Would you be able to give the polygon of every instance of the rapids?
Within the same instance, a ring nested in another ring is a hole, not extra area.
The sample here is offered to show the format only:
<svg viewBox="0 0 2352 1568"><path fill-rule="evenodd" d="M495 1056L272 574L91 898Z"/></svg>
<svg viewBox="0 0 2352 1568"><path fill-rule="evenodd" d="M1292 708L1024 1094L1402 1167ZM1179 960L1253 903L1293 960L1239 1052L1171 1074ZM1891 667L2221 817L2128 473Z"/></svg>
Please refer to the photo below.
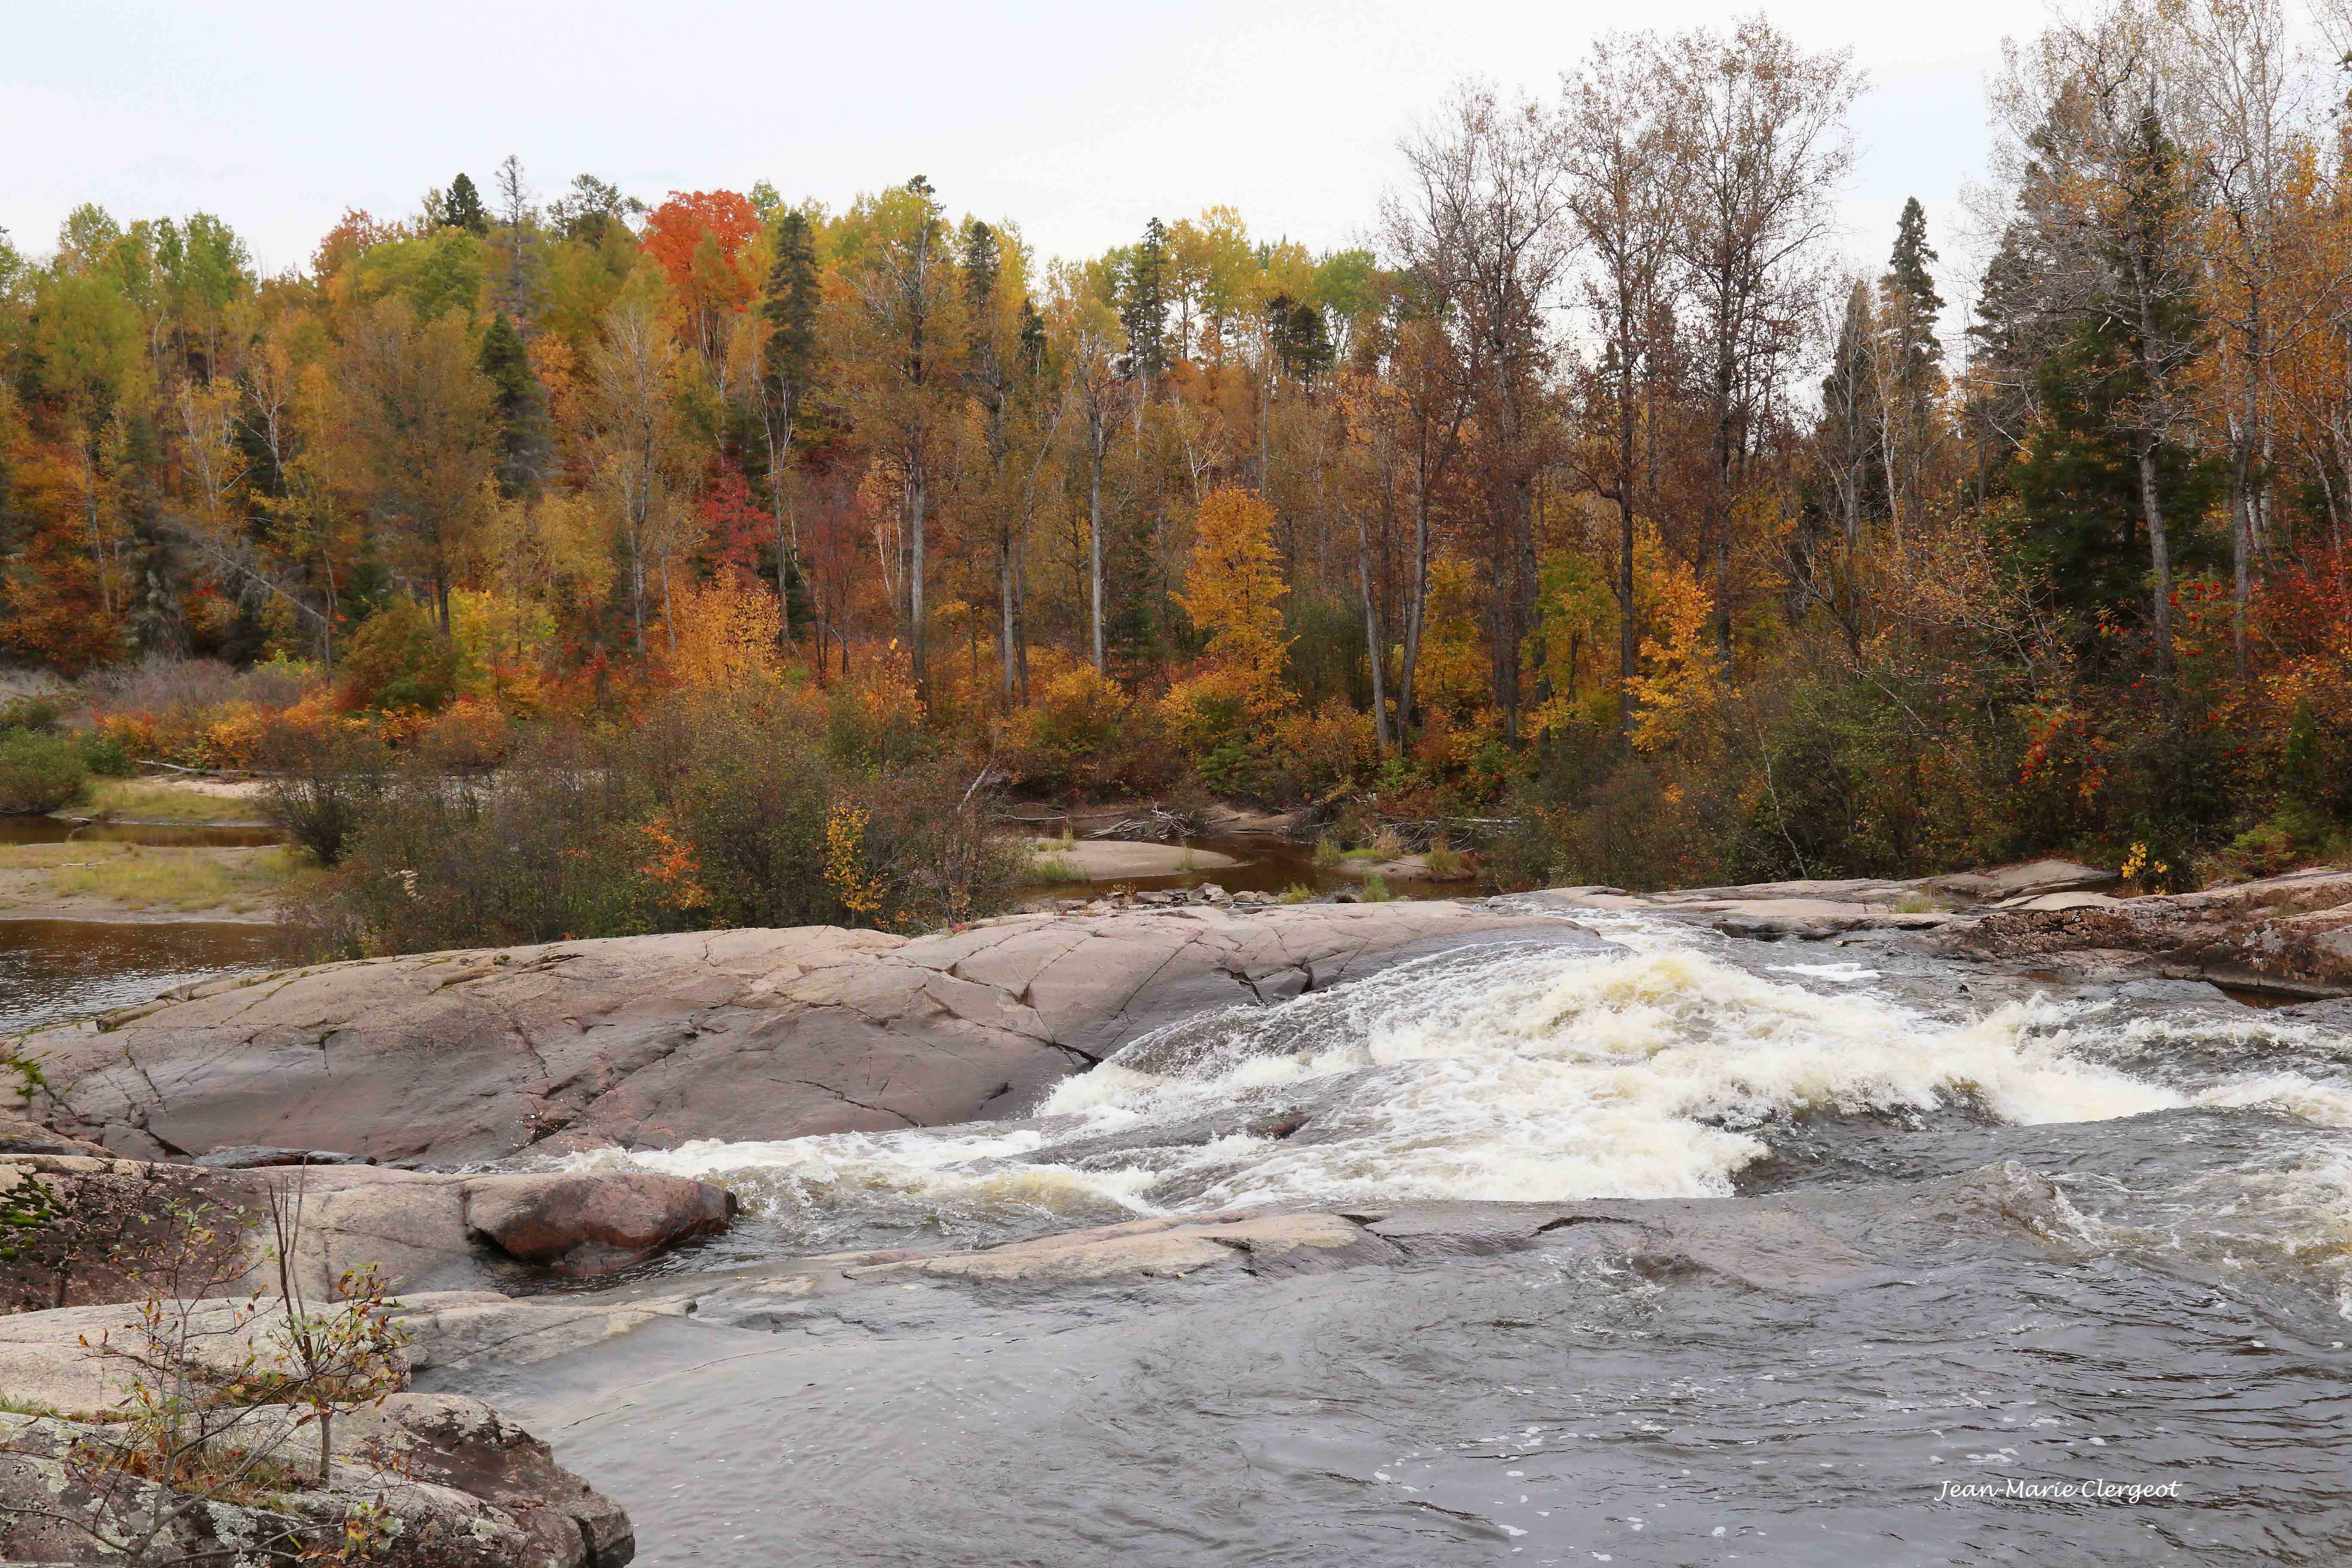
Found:
<svg viewBox="0 0 2352 1568"><path fill-rule="evenodd" d="M2342 1562L2352 1550L2352 1051L2336 1003L2263 1011L2183 982L2084 992L1935 957L1902 937L1853 937L1830 948L1736 942L1662 917L1589 917L1603 948L1487 941L1274 1007L1209 1014L1133 1042L1015 1121L572 1157L695 1175L733 1187L751 1213L732 1235L662 1264L671 1274L746 1275L777 1257L855 1247L973 1246L1126 1219L1223 1210L1607 1200L1730 1234L1785 1215L1869 1264L1835 1286L1773 1289L1706 1270L1631 1263L1610 1226L1567 1227L1532 1251L1276 1280L1013 1292L924 1283L763 1333L684 1326L603 1358L530 1372L495 1389L636 1516L643 1563L1932 1563ZM2010 1482L2167 1488L2179 1495L2001 1496Z"/></svg>

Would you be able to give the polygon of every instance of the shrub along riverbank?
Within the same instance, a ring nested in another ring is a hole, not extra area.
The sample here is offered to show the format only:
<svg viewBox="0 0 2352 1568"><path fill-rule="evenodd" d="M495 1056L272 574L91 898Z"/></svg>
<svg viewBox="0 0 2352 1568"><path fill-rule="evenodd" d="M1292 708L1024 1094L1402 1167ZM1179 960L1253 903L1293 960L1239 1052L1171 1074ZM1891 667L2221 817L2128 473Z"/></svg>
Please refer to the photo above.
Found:
<svg viewBox="0 0 2352 1568"><path fill-rule="evenodd" d="M268 812L331 871L293 913L320 954L352 955L743 926L840 925L913 931L1002 911L1023 868L1021 851L987 833L988 777L930 746L919 725L846 689L832 698L803 689L774 687L730 694L677 692L624 730L551 723L517 733L495 770L429 742L392 753L371 733L338 726L279 737L273 759L283 771L264 795Z"/></svg>

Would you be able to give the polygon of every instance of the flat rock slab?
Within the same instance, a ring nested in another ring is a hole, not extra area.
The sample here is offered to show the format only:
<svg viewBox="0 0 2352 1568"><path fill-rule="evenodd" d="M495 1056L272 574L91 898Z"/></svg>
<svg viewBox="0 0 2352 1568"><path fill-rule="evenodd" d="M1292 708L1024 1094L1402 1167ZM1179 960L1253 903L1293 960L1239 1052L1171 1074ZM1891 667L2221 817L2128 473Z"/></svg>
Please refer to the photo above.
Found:
<svg viewBox="0 0 2352 1568"><path fill-rule="evenodd" d="M1020 915L916 939L821 926L625 938L367 961L207 983L188 999L116 1014L112 1027L56 1027L26 1038L52 1089L41 1119L56 1131L147 1159L245 1147L334 1150L373 1159L455 1163L601 1146L667 1147L695 1139L754 1140L939 1124L1024 1111L1056 1082L1151 1028L1212 1005L1274 1001L1353 977L1396 958L1516 929L1565 941L1577 933L1559 921L1448 901L1234 909L1196 906L1084 916Z"/></svg>

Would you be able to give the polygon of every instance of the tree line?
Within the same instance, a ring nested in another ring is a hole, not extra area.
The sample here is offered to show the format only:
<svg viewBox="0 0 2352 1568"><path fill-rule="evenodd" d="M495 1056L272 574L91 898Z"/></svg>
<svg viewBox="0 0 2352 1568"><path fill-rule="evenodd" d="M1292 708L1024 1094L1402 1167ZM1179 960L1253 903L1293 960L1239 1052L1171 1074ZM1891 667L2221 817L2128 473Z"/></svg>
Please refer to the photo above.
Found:
<svg viewBox="0 0 2352 1568"><path fill-rule="evenodd" d="M547 199L511 156L481 185L461 174L397 220L348 211L302 268L261 277L234 231L212 216L124 223L86 205L39 258L0 242L0 636L13 658L77 676L154 654L338 665L373 616L419 616L456 650L462 688L510 713L618 711L649 687L762 678L904 686L931 731L1050 787L1202 786L1465 812L1511 800L1526 872L1654 880L1711 873L1892 870L2063 843L2313 846L2342 813L2332 761L2351 746L2341 521L2352 485L2352 205L2344 96L2266 0L2121 0L2011 47L1989 95L1997 163L1970 205L1991 258L1959 302L1916 198L1872 267L1855 268L1835 218L1864 79L1845 51L1809 51L1759 15L1723 31L1608 36L1540 93L1464 85L1411 130L1368 247L1314 252L1214 207L1091 258L1041 258L1011 218L959 217L919 174L834 210L752 190L675 192L649 205L588 174Z"/></svg>

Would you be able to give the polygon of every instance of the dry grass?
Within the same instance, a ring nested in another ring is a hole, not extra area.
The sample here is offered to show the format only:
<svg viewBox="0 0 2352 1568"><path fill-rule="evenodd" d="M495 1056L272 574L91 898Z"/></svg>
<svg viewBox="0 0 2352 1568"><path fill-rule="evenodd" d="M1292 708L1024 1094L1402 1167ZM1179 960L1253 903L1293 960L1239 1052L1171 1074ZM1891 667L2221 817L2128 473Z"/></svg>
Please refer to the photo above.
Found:
<svg viewBox="0 0 2352 1568"><path fill-rule="evenodd" d="M1070 840L1044 839L1034 842L1022 881L1031 885L1087 881L1087 874L1067 852L1071 846Z"/></svg>
<svg viewBox="0 0 2352 1568"><path fill-rule="evenodd" d="M303 857L285 848L250 849L177 848L110 844L63 844L19 847L0 857L0 867L47 869L49 892L55 897L98 899L140 910L164 909L185 912L212 909L247 913L284 902L321 874Z"/></svg>
<svg viewBox="0 0 2352 1568"><path fill-rule="evenodd" d="M260 824L257 803L145 779L93 779L87 800L77 814L119 821L184 824Z"/></svg>

